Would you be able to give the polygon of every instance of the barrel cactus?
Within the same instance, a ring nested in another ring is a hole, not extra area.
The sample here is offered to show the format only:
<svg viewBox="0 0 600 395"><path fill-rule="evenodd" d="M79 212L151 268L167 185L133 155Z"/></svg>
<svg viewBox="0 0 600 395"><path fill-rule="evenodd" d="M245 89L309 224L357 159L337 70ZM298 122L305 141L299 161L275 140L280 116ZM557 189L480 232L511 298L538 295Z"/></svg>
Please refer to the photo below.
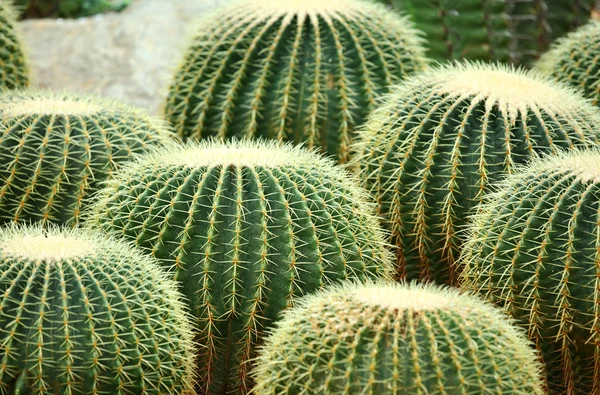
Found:
<svg viewBox="0 0 600 395"><path fill-rule="evenodd" d="M129 160L135 154L169 141L169 134L160 121L151 118L144 112L105 99L40 91L10 91L0 93L0 222L39 221L50 223L73 225L78 223L92 193L124 162Z"/></svg>
<svg viewBox="0 0 600 395"><path fill-rule="evenodd" d="M195 365L192 326L174 282L165 275L150 257L146 257L128 245L107 238L99 233L81 230L65 230L51 226L43 229L39 224L31 227L14 226L0 230L0 395L25 394L47 395L60 394L181 394L192 389Z"/></svg>
<svg viewBox="0 0 600 395"><path fill-rule="evenodd" d="M600 44L600 21L593 21L578 30L558 40L553 46L540 60L537 67L554 78L565 83L582 90L585 97L591 99L595 105L600 105L600 79L599 75L600 69L600 52L597 48Z"/></svg>
<svg viewBox="0 0 600 395"><path fill-rule="evenodd" d="M208 393L246 393L250 386L247 376L248 362L265 331L283 310L291 306L297 298L329 284L351 279L390 278L393 271L392 261L364 190L360 190L344 171L313 152L288 145L280 146L276 141L256 142L246 140L231 142L205 141L179 145L144 156L118 173L101 193L90 222L109 233L124 237L159 259L180 283L199 331L199 343L205 346L200 351L199 360L202 391Z"/></svg>
<svg viewBox="0 0 600 395"><path fill-rule="evenodd" d="M257 383L256 394L267 395L326 394L330 395L353 394L503 394L524 395L543 394L539 363L524 334L508 322L502 312L473 296L461 295L457 290L440 288L429 285L367 284L338 286L304 298L295 308L286 312L268 337L260 353L254 373Z"/></svg>
<svg viewBox="0 0 600 395"><path fill-rule="evenodd" d="M19 37L15 29L17 14L10 0L2 0L0 3L0 89L9 89L22 88L28 86L28 68Z"/></svg>
<svg viewBox="0 0 600 395"><path fill-rule="evenodd" d="M417 27L426 33L430 48L429 56L440 61L451 59L494 60L508 62L515 64L530 63L546 50L553 39L557 38L585 23L589 18L594 0L503 0L485 1L473 0L463 1L441 0L377 0L380 2L410 15L416 23Z"/></svg>
<svg viewBox="0 0 600 395"><path fill-rule="evenodd" d="M488 196L489 201L472 226L469 239L461 257L464 268L463 288L480 293L504 309L523 327L528 330L529 336L540 351L545 365L549 391L554 394L600 394L600 150L593 150L564 153L556 157L539 159L499 184L498 191Z"/></svg>
<svg viewBox="0 0 600 395"><path fill-rule="evenodd" d="M321 147L324 152L344 162L348 159L348 148L354 136L354 129L376 105L376 97L408 75L425 67L424 53L419 35L408 19L389 12L383 6L363 0L324 1L320 0L241 0L208 17L202 24L172 82L165 109L166 117L183 139L216 136L223 139L260 137L305 144L308 148Z"/></svg>
<svg viewBox="0 0 600 395"><path fill-rule="evenodd" d="M585 147L596 144L595 128L600 122L600 111L568 88L551 82L533 73L502 66L465 63L440 67L408 80L387 97L381 108L373 112L356 146L356 158L363 183L378 201L379 212L397 247L398 277L455 284L458 277L454 263L464 239L462 231L470 214L476 212L490 184L512 170L515 166L541 154L552 154L560 148Z"/></svg>

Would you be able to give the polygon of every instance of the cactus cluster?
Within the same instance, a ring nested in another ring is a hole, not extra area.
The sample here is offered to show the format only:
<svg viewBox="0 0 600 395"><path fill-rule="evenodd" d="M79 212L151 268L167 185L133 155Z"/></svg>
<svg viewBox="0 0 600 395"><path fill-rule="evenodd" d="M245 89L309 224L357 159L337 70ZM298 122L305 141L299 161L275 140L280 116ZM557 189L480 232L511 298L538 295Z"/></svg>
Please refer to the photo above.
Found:
<svg viewBox="0 0 600 395"><path fill-rule="evenodd" d="M502 313L475 297L460 294L457 290L418 285L382 284L368 284L360 286L347 285L335 287L303 299L295 309L287 312L266 340L254 372L257 383L255 393L267 395L326 394L332 395L351 394L497 394L530 395L543 393L539 363L524 334L512 326Z"/></svg>
<svg viewBox="0 0 600 395"><path fill-rule="evenodd" d="M464 289L478 292L504 309L524 328L540 352L546 371L550 394L600 394L600 150L593 149L588 151L576 151L538 160L498 184L498 191L489 195L484 209L474 220L469 241L461 258L464 268Z"/></svg>
<svg viewBox="0 0 600 395"><path fill-rule="evenodd" d="M596 105L600 105L600 58L598 50L600 43L600 21L591 21L587 25L572 33L558 40L553 45L552 49L542 56L537 66L541 71L548 74L557 80L563 82L581 90L586 98L590 99Z"/></svg>
<svg viewBox="0 0 600 395"><path fill-rule="evenodd" d="M528 64L545 51L553 40L582 25L588 20L595 0L511 0L480 1L476 0L457 1L447 0L377 0L411 16L416 23L417 27L426 33L430 49L428 55L439 61L464 59L509 62L515 64Z"/></svg>
<svg viewBox="0 0 600 395"><path fill-rule="evenodd" d="M231 142L205 141L161 150L143 157L125 167L110 181L100 195L90 222L109 233L124 237L160 260L179 282L196 322L200 342L207 346L199 351L200 378L199 383L205 393L245 393L249 388L247 373L256 344L281 311L292 306L297 298L332 283L354 279L391 278L393 267L385 242L364 192L359 189L343 170L337 168L328 160L310 151L288 145L281 146L276 141L264 142L239 141Z"/></svg>
<svg viewBox="0 0 600 395"><path fill-rule="evenodd" d="M21 43L15 28L17 12L13 7L11 0L2 0L0 3L0 89L13 89L26 87L29 83L28 68Z"/></svg>
<svg viewBox="0 0 600 395"><path fill-rule="evenodd" d="M166 117L183 139L211 137L226 138L245 138L260 137L305 144L308 148L321 147L323 152L344 162L348 160L349 148L355 134L355 127L363 122L369 111L375 108L377 96L408 75L425 68L424 52L419 35L408 19L392 14L382 6L363 0L338 0L334 1L312 0L241 0L204 20L173 80L166 104Z"/></svg>
<svg viewBox="0 0 600 395"><path fill-rule="evenodd" d="M0 192L0 222L5 223L33 220L61 224L74 225L78 223L92 193L99 189L102 182L109 178L119 165L128 160L134 155L169 141L169 134L161 121L153 119L144 112L109 100L84 96L61 94L44 91L9 91L0 94Z"/></svg>
<svg viewBox="0 0 600 395"><path fill-rule="evenodd" d="M194 347L191 323L185 312L174 282L166 278L153 261L122 243L108 239L98 233L80 230L43 229L39 226L25 227L16 226L0 230L0 395L23 394L49 395L56 394L181 394L191 390L194 377Z"/></svg>
<svg viewBox="0 0 600 395"><path fill-rule="evenodd" d="M514 166L542 154L554 153L561 149L592 146L596 141L596 125L600 124L600 112L567 87L552 83L534 73L516 70L503 66L465 63L439 67L409 79L386 98L385 104L372 113L356 147L356 158L364 184L378 202L379 212L397 247L399 277L455 284L458 277L454 263L464 239L461 231L467 223L468 216L476 211L491 183L513 170Z"/></svg>

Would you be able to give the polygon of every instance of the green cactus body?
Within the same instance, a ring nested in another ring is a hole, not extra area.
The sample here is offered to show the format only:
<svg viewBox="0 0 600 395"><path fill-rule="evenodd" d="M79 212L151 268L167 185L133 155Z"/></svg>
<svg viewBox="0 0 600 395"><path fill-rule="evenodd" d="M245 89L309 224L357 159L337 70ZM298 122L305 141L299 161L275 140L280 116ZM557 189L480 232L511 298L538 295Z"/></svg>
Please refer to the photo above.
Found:
<svg viewBox="0 0 600 395"><path fill-rule="evenodd" d="M326 394L331 395L354 394L384 395L467 394L502 394L525 395L542 394L541 368L524 334L510 324L502 312L473 296L461 295L457 290L439 288L429 285L368 284L338 286L302 299L295 308L285 312L261 349L254 373L257 384L254 393L264 395Z"/></svg>
<svg viewBox="0 0 600 395"><path fill-rule="evenodd" d="M62 224L74 225L79 222L82 210L86 208L89 198L120 164L130 159L135 154L169 141L169 134L160 121L153 119L140 110L129 108L120 104L89 97L30 91L0 93L0 222L39 221Z"/></svg>
<svg viewBox="0 0 600 395"><path fill-rule="evenodd" d="M17 226L0 230L0 395L22 394L41 395L68 394L78 395L89 394L164 394L175 395L191 393L195 370L192 326L174 282L168 279L152 259L144 256L128 245L111 240L99 233L81 230L69 231L53 228L42 230L41 226L26 227Z"/></svg>
<svg viewBox="0 0 600 395"><path fill-rule="evenodd" d="M460 261L464 266L463 287L480 293L504 309L525 329L539 350L545 366L549 389L551 394L600 394L600 151L594 149L589 151L567 153L555 158L539 159L499 184L497 192L489 195L485 209L476 217Z"/></svg>
<svg viewBox="0 0 600 395"><path fill-rule="evenodd" d="M600 22L593 21L578 30L558 40L553 46L538 62L537 67L557 80L582 90L585 97L591 99L595 105L600 105L600 50Z"/></svg>
<svg viewBox="0 0 600 395"><path fill-rule="evenodd" d="M7 89L24 88L29 84L29 80L28 76L29 72L21 44L20 40L15 29L17 12L14 10L10 0L2 0L0 3L0 89Z"/></svg>
<svg viewBox="0 0 600 395"><path fill-rule="evenodd" d="M475 0L467 1L445 0L377 0L381 2L409 14L415 21L418 28L426 32L430 48L430 56L439 61L465 59L510 62L514 64L529 63L538 57L548 46L553 39L561 36L583 24L588 20L594 0L508 0L486 1Z"/></svg>
<svg viewBox="0 0 600 395"><path fill-rule="evenodd" d="M281 311L293 305L295 299L329 284L351 279L391 278L393 266L382 235L364 191L355 186L349 175L315 153L274 142L243 142L221 143L213 141L178 146L146 156L119 172L102 193L91 222L115 235L122 235L159 259L181 284L181 289L190 303L190 310L197 319L201 348L199 360L201 378L199 384L205 393L245 393L248 389L247 370L256 344Z"/></svg>
<svg viewBox="0 0 600 395"><path fill-rule="evenodd" d="M207 18L201 26L172 82L166 105L166 117L183 139L216 136L220 138L245 138L260 137L305 144L308 148L321 147L323 152L344 162L348 159L348 148L354 136L354 130L376 106L376 97L408 75L425 67L421 40L408 19L388 12L383 6L360 0L323 1L319 0L241 0Z"/></svg>
<svg viewBox="0 0 600 395"><path fill-rule="evenodd" d="M397 248L399 277L455 284L457 279L454 264L464 239L462 232L469 215L475 213L491 183L513 170L514 166L540 154L551 154L562 148L583 147L595 144L595 127L600 123L600 111L568 88L551 82L530 72L516 71L508 67L467 63L451 65L432 70L409 80L385 99L385 104L372 114L355 148L358 152L356 159L365 186L377 198L379 210Z"/></svg>

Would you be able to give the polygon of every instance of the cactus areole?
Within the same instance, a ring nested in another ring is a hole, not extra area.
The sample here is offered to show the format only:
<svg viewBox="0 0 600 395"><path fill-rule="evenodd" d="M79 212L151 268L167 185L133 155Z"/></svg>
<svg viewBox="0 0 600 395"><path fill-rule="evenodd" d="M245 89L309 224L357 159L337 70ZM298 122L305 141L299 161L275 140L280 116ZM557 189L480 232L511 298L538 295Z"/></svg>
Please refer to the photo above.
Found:
<svg viewBox="0 0 600 395"><path fill-rule="evenodd" d="M101 194L91 221L112 234L123 236L158 258L180 283L192 313L196 317L201 348L198 360L200 371L199 387L206 393L246 393L250 387L247 374L256 344L261 341L262 335L282 311L292 306L297 298L329 284L351 279L389 278L392 272L391 258L365 192L356 186L348 174L317 154L298 147L280 146L276 141L223 143L210 141L179 146L144 156L118 173Z"/></svg>
<svg viewBox="0 0 600 395"><path fill-rule="evenodd" d="M372 113L356 147L356 159L364 185L376 198L384 223L391 232L393 243L397 247L398 277L455 284L458 277L455 264L464 240L464 230L470 216L476 212L491 183L512 172L515 166L539 155L554 154L560 149L596 145L596 129L600 121L600 112L571 89L534 73L497 65L458 63L440 67L408 80L385 99L385 105Z"/></svg>
<svg viewBox="0 0 600 395"><path fill-rule="evenodd" d="M240 0L203 20L173 80L166 105L166 117L183 139L192 138L197 139L216 136L223 139L260 137L302 143L308 148L321 147L323 152L344 162L349 158L349 146L355 135L354 130L376 106L376 97L408 75L425 68L424 52L419 34L408 19L390 12L380 5L361 0Z"/></svg>

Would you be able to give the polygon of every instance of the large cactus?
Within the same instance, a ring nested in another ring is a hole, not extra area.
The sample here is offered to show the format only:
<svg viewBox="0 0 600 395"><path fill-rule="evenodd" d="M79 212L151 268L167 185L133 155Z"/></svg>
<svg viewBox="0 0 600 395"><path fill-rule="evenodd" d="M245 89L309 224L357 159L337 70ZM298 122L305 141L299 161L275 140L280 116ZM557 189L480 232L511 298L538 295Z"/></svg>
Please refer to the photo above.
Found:
<svg viewBox="0 0 600 395"><path fill-rule="evenodd" d="M93 222L111 234L122 235L159 259L181 284L181 289L188 299L191 313L197 318L201 348L199 359L201 377L199 384L206 393L245 393L248 389L247 370L256 344L281 311L293 305L295 299L329 284L345 280L392 277L391 259L364 191L360 190L347 174L316 154L303 149L280 145L273 141L266 143L245 141L228 143L210 142L194 143L150 154L127 166L109 182L94 210Z"/></svg>
<svg viewBox="0 0 600 395"><path fill-rule="evenodd" d="M558 40L553 46L539 61L538 68L558 80L580 89L586 97L592 100L594 104L600 105L600 59L598 48L600 44L600 21L592 21L587 25L572 33Z"/></svg>
<svg viewBox="0 0 600 395"><path fill-rule="evenodd" d="M26 227L17 226L0 230L0 395L104 394L179 395L192 389L194 374L194 351L192 327L174 282L166 277L152 259L144 256L128 245L108 239L99 233L79 230L70 231L53 228L43 230L40 226Z"/></svg>
<svg viewBox="0 0 600 395"><path fill-rule="evenodd" d="M475 212L490 184L512 170L514 166L540 154L554 153L560 148L582 147L595 144L595 130L600 121L600 111L568 88L551 82L531 72L517 71L508 67L467 63L441 67L412 78L387 97L383 106L372 114L356 146L362 181L378 200L379 210L398 250L398 276L454 284L457 279L454 263L463 242L462 231L469 215Z"/></svg>
<svg viewBox="0 0 600 395"><path fill-rule="evenodd" d="M472 296L462 295L456 290L417 285L392 285L369 284L361 286L339 286L304 298L295 309L287 311L265 342L254 373L257 381L256 394L271 395L327 394L331 395L354 394L417 394L496 394L529 395L543 394L539 363L524 334L512 326L502 312Z"/></svg>
<svg viewBox="0 0 600 395"><path fill-rule="evenodd" d="M529 63L546 50L552 40L561 36L583 24L588 20L594 0L494 0L490 1L470 0L461 1L451 0L377 0L380 2L409 14L415 21L418 28L426 32L431 50L430 56L439 61L460 59L487 60L495 60L515 63Z"/></svg>
<svg viewBox="0 0 600 395"><path fill-rule="evenodd" d="M203 22L172 82L166 106L166 116L183 139L216 136L223 138L264 137L321 147L326 153L343 161L348 160L348 147L353 138L355 126L360 125L370 110L376 108L376 97L409 74L424 69L425 63L420 40L410 21L387 11L383 6L363 0L242 0L222 9Z"/></svg>
<svg viewBox="0 0 600 395"><path fill-rule="evenodd" d="M552 394L600 395L600 151L596 149L585 152L574 152L533 162L526 168L499 184L497 192L488 196L489 202L474 222L469 240L461 257L464 268L464 288L479 292L504 309L523 327L528 330L529 336L541 352L548 380L548 388Z"/></svg>
<svg viewBox="0 0 600 395"><path fill-rule="evenodd" d="M19 37L15 29L17 13L13 8L11 0L0 0L0 89L8 89L23 88L27 86L29 82L28 76L29 72Z"/></svg>
<svg viewBox="0 0 600 395"><path fill-rule="evenodd" d="M38 221L73 225L77 224L89 198L120 164L130 159L135 153L142 153L152 147L169 141L169 134L160 121L150 118L145 112L103 99L74 95L58 94L42 91L17 91L0 93L0 222Z"/></svg>

